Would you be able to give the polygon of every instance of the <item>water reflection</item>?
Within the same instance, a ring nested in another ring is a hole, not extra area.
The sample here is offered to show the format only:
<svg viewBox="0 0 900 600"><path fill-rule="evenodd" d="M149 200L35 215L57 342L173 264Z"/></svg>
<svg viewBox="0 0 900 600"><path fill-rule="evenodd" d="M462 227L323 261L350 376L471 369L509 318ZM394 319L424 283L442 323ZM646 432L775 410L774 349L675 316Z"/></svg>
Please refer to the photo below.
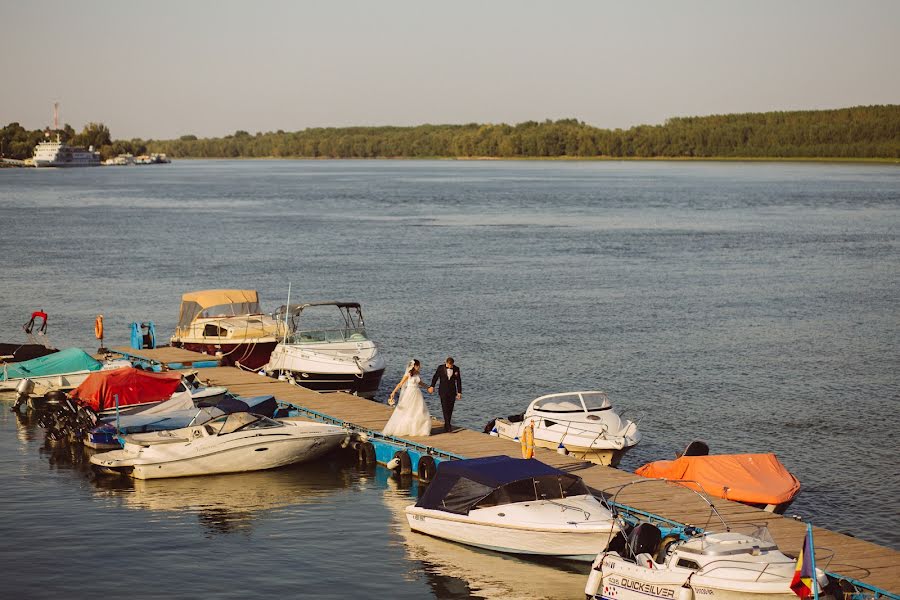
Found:
<svg viewBox="0 0 900 600"><path fill-rule="evenodd" d="M209 534L226 534L249 531L256 515L265 511L326 501L329 495L353 485L352 473L330 460L316 463L295 465L275 470L249 473L180 478L160 480L131 480L120 477L99 477L95 479L95 494L120 498L124 506L132 509L195 515Z"/></svg>
<svg viewBox="0 0 900 600"><path fill-rule="evenodd" d="M416 485L406 486L392 478L387 480L383 498L392 515L391 530L404 546L408 558L419 563L436 598L500 598L507 600L578 598L583 596L589 568L587 564L553 560L528 560L485 550L477 549L414 532L409 527L404 510L407 505L414 503L418 492Z"/></svg>

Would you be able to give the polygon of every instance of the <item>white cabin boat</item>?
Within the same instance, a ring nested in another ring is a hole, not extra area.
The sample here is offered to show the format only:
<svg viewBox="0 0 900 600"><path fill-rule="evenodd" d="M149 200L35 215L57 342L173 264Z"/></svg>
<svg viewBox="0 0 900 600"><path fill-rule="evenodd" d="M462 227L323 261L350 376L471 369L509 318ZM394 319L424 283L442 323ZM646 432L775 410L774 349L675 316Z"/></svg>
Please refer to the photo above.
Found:
<svg viewBox="0 0 900 600"><path fill-rule="evenodd" d="M368 336L360 304L353 302L314 302L280 307L276 313L291 333L276 346L263 370L270 376L287 379L306 388L322 392L343 391L372 399L377 391L386 365L375 343Z"/></svg>
<svg viewBox="0 0 900 600"><path fill-rule="evenodd" d="M523 414L496 419L485 428L485 432L510 440L520 440L526 427L534 426L534 445L557 450L564 449L568 454L603 465L616 466L626 452L640 441L641 436L636 423L622 417L614 410L606 393L601 391L581 391L551 394L540 397L531 402Z"/></svg>
<svg viewBox="0 0 900 600"><path fill-rule="evenodd" d="M48 140L42 141L35 147L32 162L35 167L88 167L101 166L100 155L92 146L87 149L75 146L68 146L57 133L56 141Z"/></svg>

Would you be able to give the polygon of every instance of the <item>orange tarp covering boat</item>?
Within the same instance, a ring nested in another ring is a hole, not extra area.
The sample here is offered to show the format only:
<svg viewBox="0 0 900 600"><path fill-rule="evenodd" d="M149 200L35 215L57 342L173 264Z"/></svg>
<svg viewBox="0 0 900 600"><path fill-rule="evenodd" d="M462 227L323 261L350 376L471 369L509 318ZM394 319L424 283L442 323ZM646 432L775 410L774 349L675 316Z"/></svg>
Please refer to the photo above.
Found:
<svg viewBox="0 0 900 600"><path fill-rule="evenodd" d="M702 490L696 485L684 484L698 491L704 491L710 495L740 502L756 504L779 504L790 501L800 490L800 483L780 462L774 454L762 454L713 455L707 456L683 456L675 460L647 463L634 472L645 477L696 481L702 485Z"/></svg>
<svg viewBox="0 0 900 600"><path fill-rule="evenodd" d="M97 412L116 407L114 395L118 395L118 403L120 407L161 401L167 399L174 393L182 378L180 373L155 373L129 367L94 372L78 387L68 394L81 405L88 406Z"/></svg>

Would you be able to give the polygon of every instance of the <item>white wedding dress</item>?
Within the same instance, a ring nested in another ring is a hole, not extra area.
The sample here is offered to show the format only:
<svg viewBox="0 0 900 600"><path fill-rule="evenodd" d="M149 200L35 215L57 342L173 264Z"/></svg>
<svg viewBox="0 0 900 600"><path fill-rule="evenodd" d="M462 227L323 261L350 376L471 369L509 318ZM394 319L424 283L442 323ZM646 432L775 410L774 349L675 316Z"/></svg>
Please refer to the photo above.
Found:
<svg viewBox="0 0 900 600"><path fill-rule="evenodd" d="M431 432L431 416L419 386L421 379L416 375L408 378L401 391L399 400L393 413L382 433L386 435L397 436L429 436Z"/></svg>

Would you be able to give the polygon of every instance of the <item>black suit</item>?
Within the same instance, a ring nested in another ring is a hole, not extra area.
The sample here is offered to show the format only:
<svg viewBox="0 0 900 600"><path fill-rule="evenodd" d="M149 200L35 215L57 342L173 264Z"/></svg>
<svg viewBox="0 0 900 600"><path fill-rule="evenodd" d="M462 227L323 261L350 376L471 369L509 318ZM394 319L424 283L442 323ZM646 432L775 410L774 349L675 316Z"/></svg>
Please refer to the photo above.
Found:
<svg viewBox="0 0 900 600"><path fill-rule="evenodd" d="M452 368L452 376L448 376L446 364L442 364L437 369L431 381L431 387L438 387L439 394L441 401L445 432L450 431L451 427L451 418L457 394L461 394L462 389L460 371L459 367L455 365Z"/></svg>

